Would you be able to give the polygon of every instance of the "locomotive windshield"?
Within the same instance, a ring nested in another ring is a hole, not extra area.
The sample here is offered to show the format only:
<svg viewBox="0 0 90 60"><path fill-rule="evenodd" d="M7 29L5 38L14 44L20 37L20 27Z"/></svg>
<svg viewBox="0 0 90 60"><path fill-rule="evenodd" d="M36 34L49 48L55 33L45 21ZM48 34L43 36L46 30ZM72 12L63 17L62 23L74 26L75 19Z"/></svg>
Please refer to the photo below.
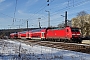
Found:
<svg viewBox="0 0 90 60"><path fill-rule="evenodd" d="M71 31L74 32L79 32L79 28L71 28Z"/></svg>

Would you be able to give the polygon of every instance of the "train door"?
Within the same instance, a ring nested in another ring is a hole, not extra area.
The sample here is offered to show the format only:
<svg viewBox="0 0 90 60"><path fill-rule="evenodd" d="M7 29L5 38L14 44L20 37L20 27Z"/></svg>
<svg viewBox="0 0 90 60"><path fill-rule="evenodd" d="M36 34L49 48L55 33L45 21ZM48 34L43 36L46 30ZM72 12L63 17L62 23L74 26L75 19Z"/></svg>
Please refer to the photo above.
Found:
<svg viewBox="0 0 90 60"><path fill-rule="evenodd" d="M41 39L44 40L45 38L45 32L41 32Z"/></svg>

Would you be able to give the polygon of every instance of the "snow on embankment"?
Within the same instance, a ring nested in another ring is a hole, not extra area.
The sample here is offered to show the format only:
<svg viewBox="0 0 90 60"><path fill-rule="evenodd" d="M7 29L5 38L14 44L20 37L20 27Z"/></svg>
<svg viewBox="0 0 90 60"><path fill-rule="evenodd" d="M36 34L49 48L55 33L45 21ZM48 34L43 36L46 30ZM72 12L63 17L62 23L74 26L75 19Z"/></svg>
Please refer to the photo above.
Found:
<svg viewBox="0 0 90 60"><path fill-rule="evenodd" d="M6 56L6 53L9 55L11 54L13 55L17 55L18 56L20 52L20 57L21 58L17 57L16 56L17 60L22 60L24 58L26 60L61 60L59 59L64 60L90 60L90 54L88 54L77 52L65 50L59 49L48 47L36 45L30 44L31 45L27 45L24 43L19 42L17 41L5 40L3 41L7 42L7 48L5 47L4 49L3 47L4 51L5 52L1 52ZM5 58L1 59L1 56L0 59L1 60L5 59L3 60L5 60L6 57ZM2 48L0 45L0 49L2 49ZM9 56L10 58L7 59L9 60L12 56L11 57ZM1 51L3 50L0 50L0 52ZM10 52L7 52L8 51Z"/></svg>

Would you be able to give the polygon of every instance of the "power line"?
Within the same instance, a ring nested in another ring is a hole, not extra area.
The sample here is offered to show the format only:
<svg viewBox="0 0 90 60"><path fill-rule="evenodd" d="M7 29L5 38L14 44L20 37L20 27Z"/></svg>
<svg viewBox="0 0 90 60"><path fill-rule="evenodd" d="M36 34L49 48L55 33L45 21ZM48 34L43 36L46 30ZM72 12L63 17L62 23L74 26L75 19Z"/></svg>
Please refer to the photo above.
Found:
<svg viewBox="0 0 90 60"><path fill-rule="evenodd" d="M36 14L43 10L47 7L47 5L43 5L39 8L42 8L38 11L36 11L34 15L30 16L30 18L34 16ZM53 0L48 4L50 4L55 0ZM17 6L17 3L16 4ZM43 8L43 6L44 6L44 7ZM14 16L15 16L15 15L14 14ZM28 19L29 19L29 18L28 17ZM27 20L27 19L26 18L26 20ZM32 20L33 20L33 19L32 18ZM22 24L23 24L23 23L22 22Z"/></svg>
<svg viewBox="0 0 90 60"><path fill-rule="evenodd" d="M57 11L54 12L56 12L66 9L79 6L80 4L81 6L83 2L84 3L90 0L85 1L87 0L83 1L80 2L76 3L75 4L75 0L73 4L74 5L69 5L69 6L61 9ZM43 10L47 7L46 4L43 8L43 4L41 9L40 7L40 10L35 12L35 14L31 16L35 16L34 15L42 11ZM11 17L7 15L4 14L2 14L11 18L15 18L16 10L17 4L17 0L16 0L16 4L14 13L14 17ZM52 14L55 15L57 14ZM53 1L55 0L51 0ZM70 4L70 3L69 2L69 4Z"/></svg>
<svg viewBox="0 0 90 60"><path fill-rule="evenodd" d="M47 7L47 6L43 4L44 5L41 5L40 9L41 7L41 9L37 11L35 11L33 15L26 19L29 19L34 16L34 15L38 13ZM44 7L43 8L43 6L44 6Z"/></svg>
<svg viewBox="0 0 90 60"><path fill-rule="evenodd" d="M44 7L35 13L37 14L38 13L47 7L48 6L50 5L48 4L50 4L55 0L53 0L49 3L49 1L51 0L47 0L47 4L48 3L46 7L46 4L45 7Z"/></svg>
<svg viewBox="0 0 90 60"><path fill-rule="evenodd" d="M33 16L38 13L40 12L43 10L47 7L47 5L44 5L44 4L40 7L41 9L40 10L35 12L35 14ZM50 0L47 0L48 4L50 4L55 1L54 0L51 1L51 3ZM43 7L43 6L45 6ZM49 2L50 2L50 3ZM29 19L29 18L28 19Z"/></svg>
<svg viewBox="0 0 90 60"><path fill-rule="evenodd" d="M86 2L88 1L83 2L85 1L82 1L75 3L75 0L72 4L72 6L69 2L70 5L67 7L61 9L57 11L54 12L56 12L66 9L70 9L70 8L79 6L79 3L81 5ZM40 9L40 10L35 13L37 14L38 13L47 7L47 6L44 7ZM35 15L34 13L33 17ZM57 14L52 14L55 15Z"/></svg>
<svg viewBox="0 0 90 60"><path fill-rule="evenodd" d="M88 1L84 0L84 1L81 1L75 4L75 2L73 6L71 5L70 7L70 5L61 9L60 9L54 12L62 11L60 10L69 9L67 8L71 9L69 8L80 6L80 5L90 1L90 0L86 0ZM51 15L55 15L59 13L54 13Z"/></svg>
<svg viewBox="0 0 90 60"><path fill-rule="evenodd" d="M1 14L10 18L14 18L10 16L0 12L0 14Z"/></svg>
<svg viewBox="0 0 90 60"><path fill-rule="evenodd" d="M73 3L73 4L69 6L62 9L61 10L67 9L70 8L79 6L85 3L89 2L89 0L88 1L84 0L76 3L75 2L74 0ZM55 15L57 14L52 14ZM59 9L58 11L60 11Z"/></svg>

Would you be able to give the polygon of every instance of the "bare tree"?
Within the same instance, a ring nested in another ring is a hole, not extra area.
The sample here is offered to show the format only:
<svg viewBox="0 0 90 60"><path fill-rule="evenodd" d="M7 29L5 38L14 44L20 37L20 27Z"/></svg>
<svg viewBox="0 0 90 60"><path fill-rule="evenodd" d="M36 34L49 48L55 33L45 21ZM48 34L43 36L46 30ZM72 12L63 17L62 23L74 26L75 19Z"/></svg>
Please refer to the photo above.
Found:
<svg viewBox="0 0 90 60"><path fill-rule="evenodd" d="M77 16L84 16L88 14L86 11L82 11L78 13L77 12Z"/></svg>
<svg viewBox="0 0 90 60"><path fill-rule="evenodd" d="M90 25L88 15L85 11L80 11L82 12L77 13L77 17L72 19L73 24L72 22L73 26L75 26L81 28L81 31L82 37L86 35L90 35L87 33L90 31L86 31L89 29L89 23Z"/></svg>
<svg viewBox="0 0 90 60"><path fill-rule="evenodd" d="M90 36L90 15L89 15L85 18L87 18L87 22L86 20L85 25L86 31L85 29L86 35L86 36Z"/></svg>
<svg viewBox="0 0 90 60"><path fill-rule="evenodd" d="M88 15L85 11L84 11L82 11L78 13L77 16L78 18L79 16L80 22L82 24L80 24L82 36L83 38L85 31L84 33L85 26L84 26L86 18L85 20L85 16Z"/></svg>
<svg viewBox="0 0 90 60"><path fill-rule="evenodd" d="M79 20L77 18L73 18L72 21L72 26L75 27L79 27L79 22L78 24Z"/></svg>
<svg viewBox="0 0 90 60"><path fill-rule="evenodd" d="M87 22L86 21L84 26L85 28L84 32L86 32L86 36L89 36L90 26L89 28L90 24Z"/></svg>

